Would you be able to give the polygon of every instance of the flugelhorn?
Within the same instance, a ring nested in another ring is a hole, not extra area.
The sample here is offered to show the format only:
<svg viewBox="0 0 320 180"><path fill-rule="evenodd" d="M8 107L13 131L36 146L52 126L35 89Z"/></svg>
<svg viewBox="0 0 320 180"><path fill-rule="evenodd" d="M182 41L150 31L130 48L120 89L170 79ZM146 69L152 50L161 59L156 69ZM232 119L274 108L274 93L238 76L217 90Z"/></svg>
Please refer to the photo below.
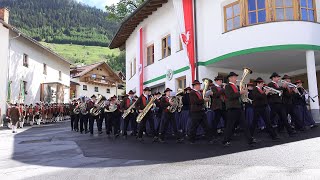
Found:
<svg viewBox="0 0 320 180"><path fill-rule="evenodd" d="M243 73L242 77L240 81L240 92L241 90L245 90L247 89L247 85L245 84L245 80L247 76L247 75L252 74L252 70L246 67L244 68L243 69ZM247 102L252 103L252 100L248 98L248 93L244 93L246 94L242 94L241 97L242 102Z"/></svg>

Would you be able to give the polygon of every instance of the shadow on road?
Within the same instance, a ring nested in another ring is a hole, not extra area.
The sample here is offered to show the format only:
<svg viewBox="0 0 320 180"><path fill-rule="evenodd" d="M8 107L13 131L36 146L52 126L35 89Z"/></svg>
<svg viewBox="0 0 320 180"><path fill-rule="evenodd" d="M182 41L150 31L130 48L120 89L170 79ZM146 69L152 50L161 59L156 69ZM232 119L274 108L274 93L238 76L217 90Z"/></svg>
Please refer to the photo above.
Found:
<svg viewBox="0 0 320 180"><path fill-rule="evenodd" d="M44 127L34 127L15 135L14 152L12 159L25 163L30 164L47 166L70 167L76 167L84 161L92 164L88 167L103 167L126 166L166 163L178 162L220 156L239 152L265 148L303 140L313 138L320 137L320 133L319 129L310 129L305 132L301 132L296 137L290 138L286 133L280 134L281 140L278 142L273 142L269 139L267 134L262 132L257 133L257 138L262 141L254 147L249 147L242 136L233 138L232 147L222 147L221 140L212 145L207 144L205 141L200 139L197 143L192 145L187 142L180 144L176 144L173 138L169 138L166 144L152 143L152 138L145 138L144 143L140 143L133 137L129 136L128 139L119 138L117 139L109 138L104 134L91 136L88 134L82 134L70 131L68 126L69 122L64 122ZM104 162L116 160L122 163L93 163L97 161ZM130 161L135 163L126 163Z"/></svg>

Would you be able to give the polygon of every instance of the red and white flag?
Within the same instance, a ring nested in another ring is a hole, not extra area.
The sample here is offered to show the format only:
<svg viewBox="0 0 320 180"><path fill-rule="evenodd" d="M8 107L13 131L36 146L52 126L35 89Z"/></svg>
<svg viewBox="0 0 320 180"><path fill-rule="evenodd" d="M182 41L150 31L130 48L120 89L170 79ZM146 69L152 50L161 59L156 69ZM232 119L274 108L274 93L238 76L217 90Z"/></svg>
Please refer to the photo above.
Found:
<svg viewBox="0 0 320 180"><path fill-rule="evenodd" d="M195 50L194 39L194 35L193 6L193 0L174 0L173 3L176 14L178 19L180 36L183 43L183 48L187 50L187 55L189 60L191 72L192 81L196 80L195 79Z"/></svg>
<svg viewBox="0 0 320 180"><path fill-rule="evenodd" d="M136 72L138 72L138 83L136 87L136 92L139 96L143 91L144 73L143 66L144 59L143 58L143 30L141 27L138 31L137 36L137 44L136 67Z"/></svg>

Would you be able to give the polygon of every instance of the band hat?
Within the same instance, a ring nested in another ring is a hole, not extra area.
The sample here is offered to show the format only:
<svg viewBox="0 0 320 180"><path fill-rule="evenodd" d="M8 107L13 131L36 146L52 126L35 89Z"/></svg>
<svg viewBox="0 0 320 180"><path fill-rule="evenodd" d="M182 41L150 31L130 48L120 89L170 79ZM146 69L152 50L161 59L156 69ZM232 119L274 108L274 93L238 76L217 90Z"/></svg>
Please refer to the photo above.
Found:
<svg viewBox="0 0 320 180"><path fill-rule="evenodd" d="M189 90L190 91L193 89L190 87L188 87L183 90L187 91Z"/></svg>
<svg viewBox="0 0 320 180"><path fill-rule="evenodd" d="M247 86L252 86L253 88L254 84L250 82L251 83L247 83Z"/></svg>
<svg viewBox="0 0 320 180"><path fill-rule="evenodd" d="M296 84L301 83L305 83L301 80L296 80L295 83Z"/></svg>
<svg viewBox="0 0 320 180"><path fill-rule="evenodd" d="M194 80L192 84L192 86L196 85L200 85L203 84L198 81L199 80Z"/></svg>
<svg viewBox="0 0 320 180"><path fill-rule="evenodd" d="M131 89L128 93L130 95L136 94L135 93L135 91L134 93Z"/></svg>
<svg viewBox="0 0 320 180"><path fill-rule="evenodd" d="M291 78L289 75L285 75L281 78L284 79L291 79Z"/></svg>
<svg viewBox="0 0 320 180"><path fill-rule="evenodd" d="M265 81L260 77L259 77L253 82L260 83Z"/></svg>
<svg viewBox="0 0 320 180"><path fill-rule="evenodd" d="M152 90L148 87L146 87L142 90L145 91L150 91Z"/></svg>
<svg viewBox="0 0 320 180"><path fill-rule="evenodd" d="M223 77L221 76L217 76L214 78L214 82L215 81L223 80Z"/></svg>
<svg viewBox="0 0 320 180"><path fill-rule="evenodd" d="M164 92L165 93L169 91L171 92L173 91L169 88L166 88Z"/></svg>
<svg viewBox="0 0 320 180"><path fill-rule="evenodd" d="M160 94L162 93L159 92L155 93L155 95L162 95Z"/></svg>
<svg viewBox="0 0 320 180"><path fill-rule="evenodd" d="M91 98L96 98L96 96L94 95L92 95Z"/></svg>
<svg viewBox="0 0 320 180"><path fill-rule="evenodd" d="M282 77L277 73L275 72L274 71L270 77L271 80L273 77Z"/></svg>
<svg viewBox="0 0 320 180"><path fill-rule="evenodd" d="M239 76L239 75L233 72L230 72L227 77L228 78L234 76Z"/></svg>

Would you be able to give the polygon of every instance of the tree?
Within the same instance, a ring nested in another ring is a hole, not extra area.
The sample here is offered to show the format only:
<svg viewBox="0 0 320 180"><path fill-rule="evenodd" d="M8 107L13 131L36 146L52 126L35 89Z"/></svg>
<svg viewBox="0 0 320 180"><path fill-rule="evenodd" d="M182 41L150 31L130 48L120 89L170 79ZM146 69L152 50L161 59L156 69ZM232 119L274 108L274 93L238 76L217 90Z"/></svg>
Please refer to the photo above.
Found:
<svg viewBox="0 0 320 180"><path fill-rule="evenodd" d="M110 20L118 23L121 22L134 11L146 0L120 0L117 4L113 4L105 7L108 15L107 18Z"/></svg>

